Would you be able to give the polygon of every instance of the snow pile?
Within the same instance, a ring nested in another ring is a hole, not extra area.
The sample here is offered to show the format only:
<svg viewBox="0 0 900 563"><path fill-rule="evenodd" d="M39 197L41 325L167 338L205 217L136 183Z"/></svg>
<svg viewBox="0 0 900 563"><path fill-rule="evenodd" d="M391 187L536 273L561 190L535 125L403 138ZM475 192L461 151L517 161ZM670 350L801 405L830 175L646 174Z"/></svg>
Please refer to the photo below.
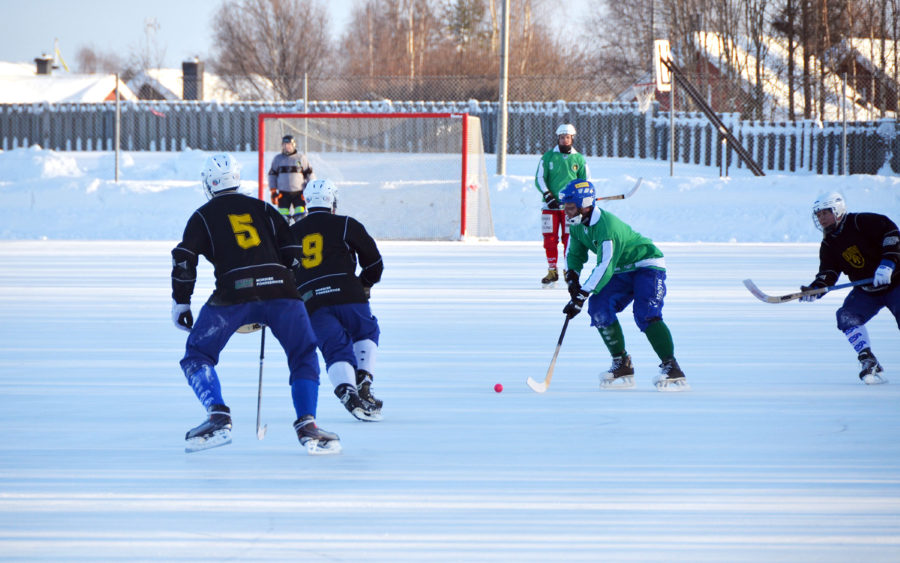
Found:
<svg viewBox="0 0 900 563"><path fill-rule="evenodd" d="M730 169L730 178L720 179L715 169L676 163L674 178L669 176L669 163L662 162L588 157L588 164L601 196L627 192L639 176L645 180L637 195L627 200L607 202L602 205L643 234L661 242L808 242L820 239L810 217L812 203L818 194L833 190L844 194L852 211L876 211L900 221L900 176L818 176L806 174L774 174L757 179L742 169ZM207 152L193 150L171 153L123 153L120 163L120 183L114 182L114 156L109 152L60 153L36 147L0 153L0 239L178 240L191 212L206 201L196 177ZM509 155L506 176L489 176L492 214L497 239L512 241L540 241L540 196L533 183L538 156ZM243 186L247 193L256 193L258 165L256 153L234 153L242 166ZM497 169L493 155L487 157L488 172Z"/></svg>

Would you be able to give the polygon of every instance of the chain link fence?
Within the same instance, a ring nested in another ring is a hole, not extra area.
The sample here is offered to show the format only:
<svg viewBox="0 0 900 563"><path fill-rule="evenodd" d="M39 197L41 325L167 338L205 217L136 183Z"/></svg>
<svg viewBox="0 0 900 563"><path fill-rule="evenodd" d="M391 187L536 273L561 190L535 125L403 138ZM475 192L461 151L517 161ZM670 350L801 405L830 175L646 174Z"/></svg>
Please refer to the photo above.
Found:
<svg viewBox="0 0 900 563"><path fill-rule="evenodd" d="M578 130L575 148L589 156L686 164L724 174L745 168L687 96L678 90L673 95L635 87L628 82L548 77L511 82L512 98L533 94L537 99L509 102L508 154L540 154L555 146L555 128L561 123L573 123ZM461 94L498 84L497 77L437 77L429 83L421 78L417 84L395 78L351 84L346 78L308 80L310 103L254 101L141 101L120 103L121 149L129 151L178 151L190 148L211 151L256 151L259 143L257 117L261 113L467 113L481 119L484 151L496 153L498 103L478 101L389 101L407 97L407 92L438 95L437 84ZM858 99L828 90L809 107L801 89L794 91L793 120L789 119L789 93L774 87L753 91L735 86L735 81L693 74L690 79L763 170L777 172L804 171L819 174L900 173L900 146L895 118L879 119L882 114L895 115ZM0 105L0 148L5 150L37 144L45 148L67 151L114 150L116 115L115 102ZM580 102L540 99L562 91L581 92ZM336 99L356 97L357 101L322 101L330 91ZM674 121L668 109L674 100ZM641 163L633 162L637 175Z"/></svg>

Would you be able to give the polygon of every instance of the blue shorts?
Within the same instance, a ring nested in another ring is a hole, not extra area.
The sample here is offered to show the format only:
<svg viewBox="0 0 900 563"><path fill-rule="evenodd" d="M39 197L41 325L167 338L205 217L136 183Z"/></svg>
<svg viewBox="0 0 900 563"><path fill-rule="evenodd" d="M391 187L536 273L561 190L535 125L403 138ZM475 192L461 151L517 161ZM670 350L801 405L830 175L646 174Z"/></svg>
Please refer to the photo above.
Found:
<svg viewBox="0 0 900 563"><path fill-rule="evenodd" d="M377 346L380 333L376 318L372 315L369 305L365 303L358 304L346 304L323 307L314 311L310 317L310 322L316 337L317 342L328 367L338 362L348 362L356 368L357 364L353 347L353 343L365 340L372 340Z"/></svg>
<svg viewBox="0 0 900 563"><path fill-rule="evenodd" d="M633 313L635 322L643 333L652 320L661 319L666 291L666 271L649 268L640 268L630 272L615 274L607 284L596 294L591 295L588 301L588 311L591 318L591 326L604 328L614 324L617 319L615 315L623 310L634 300Z"/></svg>
<svg viewBox="0 0 900 563"><path fill-rule="evenodd" d="M871 294L857 287L852 290L836 313L838 329L845 332L853 328L864 325L876 315L883 307L891 311L898 323L900 329L900 285L887 292L878 294Z"/></svg>
<svg viewBox="0 0 900 563"><path fill-rule="evenodd" d="M220 353L236 330L242 325L256 323L266 324L282 346L287 356L290 370L289 384L298 379L308 379L319 383L319 370L314 334L303 302L295 299L277 299L275 300L256 301L230 306L212 306L207 304L203 306L187 339L185 356L180 363L187 378L205 364L215 366L218 362Z"/></svg>

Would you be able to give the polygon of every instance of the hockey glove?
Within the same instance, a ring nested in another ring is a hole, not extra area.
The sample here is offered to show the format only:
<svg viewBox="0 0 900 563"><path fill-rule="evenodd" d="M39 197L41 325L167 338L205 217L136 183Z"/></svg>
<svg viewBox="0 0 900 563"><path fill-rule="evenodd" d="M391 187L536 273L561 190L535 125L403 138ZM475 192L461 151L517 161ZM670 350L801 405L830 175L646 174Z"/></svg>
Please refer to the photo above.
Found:
<svg viewBox="0 0 900 563"><path fill-rule="evenodd" d="M563 313L567 315L569 319L571 319L578 315L581 311L584 303L589 293L580 290L577 295L569 302L563 310Z"/></svg>
<svg viewBox="0 0 900 563"><path fill-rule="evenodd" d="M893 262L886 260L882 260L874 275L873 287L877 287L890 284L894 266Z"/></svg>
<svg viewBox="0 0 900 563"><path fill-rule="evenodd" d="M555 196L549 191L544 192L543 199L547 205L548 209L553 210L559 210L560 208L559 202Z"/></svg>
<svg viewBox="0 0 900 563"><path fill-rule="evenodd" d="M580 277L578 273L571 270L566 270L565 278L570 296L573 300L581 291Z"/></svg>
<svg viewBox="0 0 900 563"><path fill-rule="evenodd" d="M270 193L271 203L276 206L277 206L279 201L282 196L281 192L280 192L276 189L270 189Z"/></svg>
<svg viewBox="0 0 900 563"><path fill-rule="evenodd" d="M826 283L820 280L816 280L809 285L811 286L801 286L800 290L804 292L808 291L827 287ZM812 302L824 296L824 293L818 293L820 294L802 296L800 299L801 302Z"/></svg>
<svg viewBox="0 0 900 563"><path fill-rule="evenodd" d="M193 319L189 304L179 304L173 300L172 309L172 320L176 327L182 330L189 332L191 331L193 324Z"/></svg>

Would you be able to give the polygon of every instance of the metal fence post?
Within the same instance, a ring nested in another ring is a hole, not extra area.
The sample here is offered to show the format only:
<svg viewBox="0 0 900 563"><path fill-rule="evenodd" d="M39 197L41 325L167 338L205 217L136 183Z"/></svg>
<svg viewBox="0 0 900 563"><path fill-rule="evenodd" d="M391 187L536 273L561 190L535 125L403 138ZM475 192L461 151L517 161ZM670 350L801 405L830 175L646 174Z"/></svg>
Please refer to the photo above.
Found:
<svg viewBox="0 0 900 563"><path fill-rule="evenodd" d="M506 175L506 167L508 112L507 104L508 100L508 76L510 0L503 0L503 20L501 26L500 78L497 123L498 132L495 145L495 149L497 160L497 175Z"/></svg>
<svg viewBox="0 0 900 563"><path fill-rule="evenodd" d="M119 83L119 74L116 73L115 78L116 82L115 91L115 132L114 136L115 160L115 182L118 183L119 179L119 158L120 142L121 120L120 106Z"/></svg>
<svg viewBox="0 0 900 563"><path fill-rule="evenodd" d="M676 84L675 80L672 80L671 87L669 92L670 96L670 134L669 139L670 143L669 152L670 176L674 176L675 133L675 121L674 117L675 111L675 96Z"/></svg>
<svg viewBox="0 0 900 563"><path fill-rule="evenodd" d="M846 92L847 76L844 72L841 79L842 81L842 95L841 104L842 126L842 160L841 165L842 171L842 175L846 176L849 175L848 165L847 144L847 130L846 107Z"/></svg>
<svg viewBox="0 0 900 563"><path fill-rule="evenodd" d="M304 102L304 113L308 113L308 73L304 73L304 84L303 88L304 92L303 96ZM308 155L308 119L304 117L304 149L303 151L304 155Z"/></svg>

